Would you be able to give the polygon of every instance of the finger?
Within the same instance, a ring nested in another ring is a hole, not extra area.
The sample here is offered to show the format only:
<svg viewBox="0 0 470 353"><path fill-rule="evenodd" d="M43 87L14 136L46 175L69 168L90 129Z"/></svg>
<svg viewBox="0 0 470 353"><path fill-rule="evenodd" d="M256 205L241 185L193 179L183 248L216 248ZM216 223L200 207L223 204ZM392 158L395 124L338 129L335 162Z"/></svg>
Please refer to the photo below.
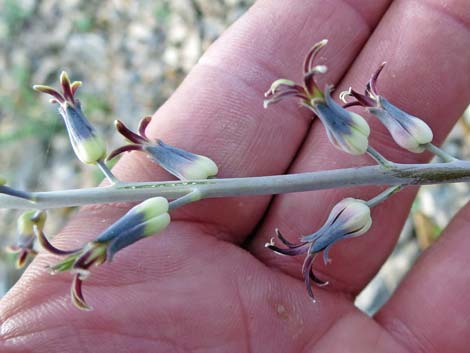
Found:
<svg viewBox="0 0 470 353"><path fill-rule="evenodd" d="M470 315L470 273L467 269L470 265L470 240L468 236L470 216L470 205L467 205L452 221L437 243L424 253L390 300L380 311L376 316L376 320L393 336L411 351L436 352L467 352L470 344L470 323L468 319Z"/></svg>
<svg viewBox="0 0 470 353"><path fill-rule="evenodd" d="M429 0L424 2L408 1L394 2L348 73L338 91L345 89L350 85L357 89L364 87L372 71L384 60L388 61L378 83L381 94L405 110L424 119L433 129L437 144L443 139L467 103L470 95L470 84L468 75L461 74L470 70L470 38L468 34L469 13L467 1L448 1L445 6L440 2ZM319 263L315 267L322 279L331 281L332 287L355 294L372 278L392 249L407 214L416 189L410 188L396 195L372 211L373 226L369 232L360 238L340 242L334 246L330 254L334 262L326 267ZM300 275L301 257L294 258L277 256L262 247L272 235L275 228L280 228L293 242L298 236L312 233L322 225L334 204L341 199L348 196L367 199L378 193L378 188L359 188L284 195L276 198L269 213L252 246L254 253L268 264L276 266L296 276ZM324 170L372 163L367 157L354 158L333 148L328 141L322 125L315 123L298 157L289 172L296 173L304 171ZM429 154L413 154L396 147L386 131L377 121L369 118L372 133L370 143L387 157L398 162L422 162L429 158Z"/></svg>
<svg viewBox="0 0 470 353"><path fill-rule="evenodd" d="M263 109L263 93L277 77L287 76L300 78L301 69L291 64L301 61L305 52L316 41L326 37L331 39L332 45L325 50L323 59L333 63L334 68L324 79L335 83L343 74L365 41L387 5L388 1L383 0L372 3L365 1L357 2L354 6L320 1L260 1L210 48L180 87L164 106L157 112L147 132L150 136L160 138L170 144L210 157L218 164L221 177L235 177L277 174L285 171L307 132L310 121L306 116L289 119L284 117L296 115L296 104L287 105L276 111ZM179 214L178 218L209 223L232 240L244 236L254 227L269 201L270 197L254 197L201 202ZM116 173L125 180L168 180L169 175L154 165L138 152L134 152L117 166ZM348 28L356 28L353 33Z"/></svg>

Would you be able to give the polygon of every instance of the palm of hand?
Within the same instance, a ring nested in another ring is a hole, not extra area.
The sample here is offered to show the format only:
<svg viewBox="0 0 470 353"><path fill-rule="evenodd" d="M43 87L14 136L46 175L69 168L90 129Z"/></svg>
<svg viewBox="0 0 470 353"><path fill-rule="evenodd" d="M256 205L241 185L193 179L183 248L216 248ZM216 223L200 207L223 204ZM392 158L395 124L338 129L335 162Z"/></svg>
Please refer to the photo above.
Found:
<svg viewBox="0 0 470 353"><path fill-rule="evenodd" d="M117 255L114 261L95 270L85 284L85 294L96 310L89 313L78 311L70 305L66 291L70 278L66 275L50 277L43 268L57 260L47 255L40 255L23 278L1 302L1 346L4 351L67 352L148 352L346 352L464 351L469 344L468 303L462 294L468 291L469 275L455 270L468 264L465 248L470 242L460 234L458 225L468 211L463 212L430 256L425 256L392 300L373 318L368 318L353 307L353 297L370 280L390 251L407 212L413 193L406 191L373 212L374 226L366 236L334 245L332 265L316 267L323 278L330 280L329 288L315 290L319 303L311 304L299 275L302 258L278 257L262 247L273 234L274 227L281 227L293 241L296 235L311 233L323 222L333 202L347 195L364 198L378 192L371 188L364 190L332 191L279 196L270 205L267 197L209 200L178 210L168 231L139 243ZM180 147L207 155L217 161L224 176L247 176L335 168L369 162L361 157L349 162L349 156L335 151L326 143L322 127L314 122L308 131L309 118L302 119L296 107L287 105L263 110L260 95L274 78L295 76L303 54L318 38L329 37L327 82L337 82L346 71L346 84L366 81L375 64L387 59L399 74L392 80L389 75L382 84L390 99L401 100L407 109L426 118L441 140L463 107L470 92L468 81L458 72L468 72L468 37L460 22L468 19L451 20L449 14L465 13L466 1L453 1L446 14L438 5L401 2L392 5L383 17L388 1L379 1L353 9L350 4L339 7L319 2L283 4L261 1L209 51L175 95L159 110L155 125L150 127L150 136L164 137ZM96 236L105 226L119 217L127 205L86 207L63 232L58 244L70 248ZM117 175L125 180L157 180L167 178L139 154L132 154L123 158L116 168ZM440 87L404 86L410 81L424 83L430 72L439 77L444 59L452 62L451 80L438 83ZM390 158L405 159L403 152L393 148L378 136L371 142L378 144ZM405 38L392 30L399 19L405 28L411 22L418 28ZM449 310L439 312L440 323L435 322L433 311L445 304ZM444 273L447 277L445 290L435 284ZM368 41L369 27L375 26L381 16L380 26ZM431 44L417 44L425 31ZM355 35L344 35L348 28L358 29ZM418 105L419 97L431 103ZM459 44L446 43L450 36ZM416 13L403 21L403 14ZM412 155L407 161L423 159ZM371 128L381 131L373 121Z"/></svg>

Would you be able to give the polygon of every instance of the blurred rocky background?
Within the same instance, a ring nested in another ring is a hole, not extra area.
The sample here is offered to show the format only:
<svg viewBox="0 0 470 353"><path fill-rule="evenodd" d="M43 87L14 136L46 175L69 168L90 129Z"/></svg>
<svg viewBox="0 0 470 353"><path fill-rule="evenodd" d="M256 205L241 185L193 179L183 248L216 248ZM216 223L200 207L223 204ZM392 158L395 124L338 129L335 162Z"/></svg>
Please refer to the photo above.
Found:
<svg viewBox="0 0 470 353"><path fill-rule="evenodd" d="M92 168L81 165L74 157L62 124L53 106L47 104L47 98L35 93L30 87L36 83L56 85L60 72L66 69L74 80L83 80L85 84L80 90L80 97L90 120L108 137L109 146L116 146L122 141L113 131L112 122L116 117L134 126L140 117L151 114L168 98L208 46L255 1L253 0L112 0L107 1L59 0L0 0L0 152L1 173L14 187L35 190L56 190L97 185L102 175ZM421 190L396 250L377 277L357 300L358 307L371 314L385 301L422 250L434 241L456 210L469 199L468 185L451 185L440 187L426 187ZM446 149L462 158L469 159L470 114L466 114L458 124L447 141ZM17 279L22 272L15 269L13 256L0 252L0 297ZM14 241L17 212L0 210L0 222L2 226L1 249ZM52 210L46 229L49 234L57 232L73 210Z"/></svg>

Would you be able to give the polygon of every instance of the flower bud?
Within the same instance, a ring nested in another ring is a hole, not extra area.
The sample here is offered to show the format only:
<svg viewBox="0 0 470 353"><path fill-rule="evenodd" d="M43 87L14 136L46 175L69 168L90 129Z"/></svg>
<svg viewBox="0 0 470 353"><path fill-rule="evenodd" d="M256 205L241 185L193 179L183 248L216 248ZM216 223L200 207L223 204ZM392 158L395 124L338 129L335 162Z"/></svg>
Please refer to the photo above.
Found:
<svg viewBox="0 0 470 353"><path fill-rule="evenodd" d="M110 262L115 253L141 239L159 232L166 228L170 224L169 205L167 199L160 197L154 197L142 202L133 208L124 216L112 225L99 236L95 242L107 244L107 260Z"/></svg>
<svg viewBox="0 0 470 353"><path fill-rule="evenodd" d="M214 176L218 173L218 167L212 160L207 157L189 152L169 145L158 139L155 144L144 145L144 150L149 153L149 157L170 173L182 180L192 180L205 179Z"/></svg>
<svg viewBox="0 0 470 353"><path fill-rule="evenodd" d="M218 168L214 161L204 156L192 153L176 147L169 145L158 139L151 141L145 133L145 128L149 123L151 118L147 117L141 120L138 134L131 131L120 121L115 122L117 130L132 143L121 147L113 151L109 154L108 159L112 159L121 153L134 150L146 152L149 158L171 174L182 180L191 180L206 179L215 176L218 172Z"/></svg>
<svg viewBox="0 0 470 353"><path fill-rule="evenodd" d="M329 250L336 241L347 238L359 236L368 231L372 223L370 212L370 208L366 202L362 200L351 198L346 198L335 205L331 211L328 218L322 227L313 234L301 237L300 242L296 244L288 241L277 231L278 237L287 249L276 247L273 240L265 245L275 252L284 255L295 256L303 253L307 253L303 266L302 272L309 296L315 301L311 285L311 281L322 286L328 283L319 279L313 273L312 266L315 258L319 253L323 251L323 259L326 264L330 262L328 255Z"/></svg>
<svg viewBox="0 0 470 353"><path fill-rule="evenodd" d="M334 101L331 96L331 86L326 86L324 93L324 99L316 99L312 100L310 109L320 118L326 130L328 138L333 145L339 149L350 154L356 155L360 155L365 153L368 147L368 137L370 133L370 128L364 118L357 114L346 110Z"/></svg>
<svg viewBox="0 0 470 353"><path fill-rule="evenodd" d="M378 93L377 86L378 77L384 68L386 63L384 61L373 74L368 82L365 91L364 95L350 88L340 94L341 100L345 102L345 107L355 106L357 105L365 107L371 113L376 116L389 131L396 143L403 148L415 153L420 153L424 151L433 138L433 133L429 126L422 120L403 111L392 104ZM348 96L354 99L352 101L347 101Z"/></svg>
<svg viewBox="0 0 470 353"><path fill-rule="evenodd" d="M43 229L47 217L45 212L41 211L26 211L20 215L17 221L17 233L16 244L7 248L9 252L17 254L16 268L22 268L25 264L28 257L34 257L37 252L33 249L35 237L35 233L34 229L35 225L39 229Z"/></svg>
<svg viewBox="0 0 470 353"><path fill-rule="evenodd" d="M0 176L0 186L1 186L5 185L7 181L6 180L6 179Z"/></svg>
<svg viewBox="0 0 470 353"><path fill-rule="evenodd" d="M357 236L361 235L368 231L372 223L370 213L370 209L366 202L362 200L351 198L346 198L335 205L324 225L316 233L302 237L300 241L308 242L315 241L309 252L314 253L324 250L324 258L325 262L329 262L328 255L328 248L338 240Z"/></svg>
<svg viewBox="0 0 470 353"><path fill-rule="evenodd" d="M139 240L159 232L166 228L170 224L169 206L168 201L162 197L155 197L146 200L129 210L126 214L100 234L95 240L88 243L80 249L69 251L57 249L41 234L41 243L45 244L45 248L51 252L60 255L70 255L52 268L53 273L61 272L70 270L75 274L72 287L72 301L78 308L86 310L92 309L86 303L82 291L82 282L89 274L89 268L93 265L99 265L107 261L111 261L113 257L117 252Z"/></svg>
<svg viewBox="0 0 470 353"><path fill-rule="evenodd" d="M377 96L377 100L378 106L367 108L369 112L376 116L389 131L396 143L403 148L415 153L420 153L424 151L426 147L425 145L431 142L433 138L433 134L431 128L422 120L405 112L393 105L387 100L381 96Z"/></svg>
<svg viewBox="0 0 470 353"><path fill-rule="evenodd" d="M96 131L85 116L82 110L79 100L75 98L75 93L82 82L76 81L71 83L66 72L62 71L60 78L62 92L48 86L38 85L33 86L34 90L54 96L51 102L59 104L59 112L63 119L73 148L76 155L84 164L95 164L105 158L106 154L106 147L103 139Z"/></svg>

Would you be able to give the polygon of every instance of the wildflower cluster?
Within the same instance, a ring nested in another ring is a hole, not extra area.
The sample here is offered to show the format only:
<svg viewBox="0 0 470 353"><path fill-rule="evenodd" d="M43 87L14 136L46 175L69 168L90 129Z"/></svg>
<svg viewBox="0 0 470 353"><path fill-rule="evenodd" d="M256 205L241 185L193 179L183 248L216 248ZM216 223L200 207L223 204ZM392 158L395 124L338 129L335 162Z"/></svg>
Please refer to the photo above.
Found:
<svg viewBox="0 0 470 353"><path fill-rule="evenodd" d="M388 166L392 163L387 161L381 154L369 145L370 128L366 120L358 114L346 110L353 106L360 106L365 107L366 111L376 116L389 131L395 142L401 147L415 153L419 153L430 147L438 149L430 144L433 137L431 129L424 121L401 110L377 93L377 80L385 64L384 62L373 75L366 86L364 96L351 88L347 91L340 94L340 98L346 105L340 106L331 96L333 86L327 84L322 94L315 82L314 75L327 72L325 65L314 66L313 62L319 51L328 42L324 40L314 45L306 57L304 64L304 80L303 85L299 85L287 79L275 80L266 94L265 107L289 97L299 98L301 106L310 110L318 117L325 128L328 137L333 146L347 153L354 155L360 155L367 153L382 165ZM314 301L314 296L311 287L311 281L322 286L327 283L317 278L313 273L312 267L314 260L318 253L323 252L323 258L325 265L329 263L328 251L334 243L340 240L365 234L373 222L370 215L371 202L348 198L335 205L324 225L313 234L301 237L299 243L291 243L284 238L280 232L276 230L277 238L288 248L278 248L273 238L266 247L281 255L295 256L306 253L302 271L309 295ZM383 200L398 190L397 187L383 193ZM347 101L347 97L353 97L353 101Z"/></svg>
<svg viewBox="0 0 470 353"><path fill-rule="evenodd" d="M73 303L80 309L89 310L82 288L83 282L89 275L92 267L110 262L117 253L138 241L164 231L170 224L170 212L174 209L207 197L234 196L263 193L257 188L263 188L265 193L305 191L309 188L295 190L294 175L287 176L282 186L279 178L267 177L250 178L242 185L242 178L226 179L213 179L218 172L218 166L212 159L165 143L160 139L150 137L146 132L152 117L145 117L140 122L136 133L120 121L115 121L116 130L130 142L115 149L108 154L104 140L88 120L76 95L81 82L77 81L71 82L67 74L63 71L60 77L60 90L47 86L40 85L34 86L34 90L50 95L52 103L57 104L59 113L66 127L71 144L77 158L85 164L99 167L111 184L106 190L115 193L107 201L116 201L117 192L127 193L125 201L139 199L128 196L137 188L119 180L107 166L106 161L124 153L134 151L145 153L150 160L181 181L146 185L153 194L146 195L138 200L147 199L132 208L122 217L95 238L77 249L68 250L55 247L44 232L46 212L41 210L48 193L37 194L17 190L7 185L7 180L0 176L0 194L7 195L7 200L21 200L38 209L25 212L18 219L17 243L8 249L17 255L17 267L23 267L29 258L34 257L38 251L35 247L36 240L44 250L65 258L50 267L51 273L70 272L73 276L71 295ZM288 98L295 98L303 109L308 109L321 122L332 145L343 152L355 155L369 154L379 164L373 169L382 173L399 170L400 166L386 159L369 144L371 130L366 119L357 113L349 111L348 107L359 106L377 118L387 128L397 145L411 152L418 153L428 150L450 162L456 160L432 144L433 133L424 121L401 110L377 92L378 77L384 68L383 63L366 84L364 95L351 88L338 96L345 105L338 104L333 97L333 85L319 87L317 76L328 72L325 65L315 63L318 55L327 43L325 39L314 45L307 54L302 67L303 79L300 84L284 78L274 81L265 95L264 108ZM274 237L265 247L279 254L290 256L305 255L302 271L309 296L315 301L311 282L324 287L328 282L317 277L313 270L314 260L322 252L325 265L329 263L329 251L334 244L341 240L359 236L367 232L372 224L371 209L408 184L427 182L423 178L403 177L403 184L396 183L397 175L393 175L393 182L390 187L370 200L345 198L333 206L324 224L310 235L301 236L298 243L289 242L278 229L275 234L283 246L278 246ZM155 194L154 186L164 186L173 201ZM467 181L470 176L470 172L464 173L459 169L459 175ZM449 177L452 182L461 179Z"/></svg>

